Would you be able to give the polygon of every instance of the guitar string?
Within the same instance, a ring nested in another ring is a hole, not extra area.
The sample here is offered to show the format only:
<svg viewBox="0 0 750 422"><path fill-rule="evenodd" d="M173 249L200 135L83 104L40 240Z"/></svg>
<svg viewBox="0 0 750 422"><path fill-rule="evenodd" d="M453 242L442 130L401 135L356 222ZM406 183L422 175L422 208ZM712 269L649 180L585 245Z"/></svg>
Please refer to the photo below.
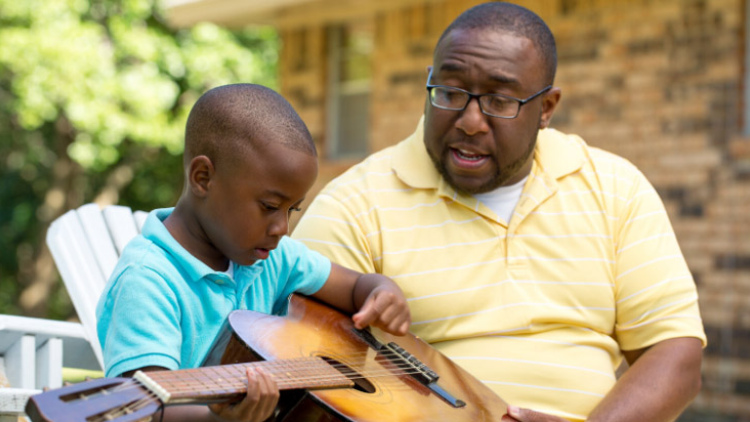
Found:
<svg viewBox="0 0 750 422"><path fill-rule="evenodd" d="M185 376L210 372L222 371L226 372L244 368L250 366L259 366L270 370L279 369L283 370L290 368L299 371L310 369L316 369L333 367L338 369L362 364L354 359L350 359L341 363L332 358L324 363L323 359L318 357L303 358L287 359L272 361L263 361L229 365L216 366L176 371L169 371L168 374L173 374L175 378L181 379ZM403 360L399 357L400 363L395 363L389 359L378 363L382 366L389 369L398 368L415 368L424 369L424 367L416 364L412 364ZM167 371L161 371L159 373L167 373ZM364 353L359 356L365 356Z"/></svg>
<svg viewBox="0 0 750 422"><path fill-rule="evenodd" d="M385 368L379 369L356 370L361 365L328 365L332 368L339 366L344 369L346 373L315 374L306 376L298 376L286 378L278 378L279 375L287 375L292 371L299 371L311 368L318 369L326 367L319 364L314 366L302 367L294 367L278 365L274 367L268 367L270 375L277 376L277 385L281 388L292 386L302 383L306 384L344 379L353 380L361 378L374 378L390 376L408 375L423 372L418 369L410 366L388 365L381 365ZM193 392L196 387L204 387L208 384L234 385L245 388L245 374L238 371L254 364L263 363L272 363L276 361L258 362L246 364L233 365L226 370L227 374L221 375L218 379L205 376L198 378L185 378L185 371L158 371L148 374L156 384L165 385L171 382L179 382L179 387L169 386L174 394ZM232 369L236 370L229 373ZM209 369L210 367L200 369Z"/></svg>
<svg viewBox="0 0 750 422"><path fill-rule="evenodd" d="M161 402L152 391L139 386L137 381L130 379L115 387L106 389L105 392L93 394L85 397L85 400L100 394L113 394L119 392L126 392L132 389L138 389L145 393L145 396L124 406L103 412L95 417L91 417L87 418L87 422L104 422L111 421L119 417L134 413L144 408L151 403ZM161 407L163 410L163 403Z"/></svg>
<svg viewBox="0 0 750 422"><path fill-rule="evenodd" d="M102 414L99 418L93 418L87 419L93 422L103 422L110 421L118 417L136 412L154 403L159 403L163 405L160 398L156 394L140 385L133 380L131 380L128 389L139 389L145 393L144 397L129 404ZM410 388L401 382L392 381L386 384L394 384L401 388L393 388L393 385L389 388L392 392L401 389L406 390ZM237 394L242 394L246 389L246 384L242 383L243 391L238 391ZM283 383L279 384L279 388L283 388ZM154 413L159 410L158 409L154 411Z"/></svg>
<svg viewBox="0 0 750 422"><path fill-rule="evenodd" d="M260 366L268 370L272 375L287 374L291 371L301 372L312 369L317 370L332 368L336 369L341 368L339 372L344 372L351 379L353 375L350 368L357 367L361 365L331 364L324 367L322 362L316 362L312 365L290 365L283 363L273 365L274 361L243 364L219 367L223 374L214 371L214 376L225 377L221 382L230 381L238 376L238 371L250 366ZM380 364L383 368L354 371L361 377L376 377L386 375L414 374L424 372L423 368L406 364ZM160 372L156 376L159 382L165 383L175 381L183 385L193 383L200 383L205 384L208 377L204 374L208 368L201 368L200 376L192 379L185 379L186 375L195 375L195 373L185 373L180 371ZM323 381L340 378L342 374L334 373L332 374L315 374L278 380L279 386L292 385L296 382L308 382ZM245 379L244 374L239 379ZM216 381L215 377L209 381Z"/></svg>
<svg viewBox="0 0 750 422"><path fill-rule="evenodd" d="M304 369L326 367L330 366L336 368L349 366L358 364L357 359L367 357L367 353L359 353L357 354L348 355L347 361L340 362L334 358L330 357L325 358L316 356L277 360L252 362L239 364L215 366L198 368L190 370L171 371L169 372L187 373L188 371L199 372L206 372L207 369L220 368L232 368L250 366L259 366L272 368L275 367L288 367L292 364L294 369ZM380 364L385 367L390 367L402 365L407 368L416 366L420 368L420 365L409 363L400 355L393 353L384 353L380 355L386 358ZM401 363L397 363L390 359L390 355L394 357ZM325 359L327 366L322 366ZM303 365L308 362L310 365Z"/></svg>
<svg viewBox="0 0 750 422"><path fill-rule="evenodd" d="M376 369L360 370L350 367L344 367L347 373L312 374L307 376L279 377L289 374L289 371L297 371L299 368L288 368L280 367L268 371L270 375L277 377L276 382L280 389L301 384L307 384L322 383L345 379L352 380L363 378L378 378L388 376L410 375L424 372L411 367L407 368L396 367L395 369ZM191 379L177 374L168 374L166 371L152 374L153 381L162 386L178 382L178 386L171 385L167 388L175 394L193 392L197 389L205 388L207 384L227 386L237 386L242 387L246 385L244 372L228 373L218 379L205 376ZM235 369L245 369L239 367Z"/></svg>
<svg viewBox="0 0 750 422"><path fill-rule="evenodd" d="M154 403L161 403L160 398L152 391L142 386L134 380L129 380L124 384L115 388L121 390L134 389L138 389L145 393L144 397L129 404L102 414L99 418L90 418L89 420L93 422L103 422L110 421L119 417L134 413ZM405 390L409 388L402 383L398 383L392 381L390 382L402 388L399 388ZM246 392L246 384L242 382L241 386ZM282 389L285 383L276 383ZM391 387L390 390L394 391L398 389ZM237 394L241 394L245 391L238 391ZM377 374L375 377L379 377ZM153 412L158 411L158 409Z"/></svg>
<svg viewBox="0 0 750 422"><path fill-rule="evenodd" d="M299 370L327 368L331 367L337 369L349 366L360 365L365 363L358 359L351 359L347 361L340 362L333 358L326 359L315 357L316 358L292 359L287 359L271 361L263 361L237 364L197 368L191 370L169 371L177 376L183 373L188 374L209 372L221 370L228 371L251 366L259 366L264 368L277 369L291 368ZM381 366L388 368L407 368L419 366L402 360L400 364L386 359L386 361L379 362Z"/></svg>
<svg viewBox="0 0 750 422"><path fill-rule="evenodd" d="M390 360L383 362L378 362L384 369L357 371L356 368L362 366L361 362L354 363L348 362L340 363L334 359L335 364L328 361L322 362L322 358L317 357L309 358L286 359L277 361L263 361L240 364L200 368L201 371L211 368L228 368L224 371L232 369L243 369L249 366L262 366L270 370L270 375L289 374L289 371L301 371L307 369L333 368L335 369L342 368L345 373L340 370L338 374L316 375L277 380L277 386L281 389L288 386L293 386L303 383L323 382L344 378L351 380L363 378L377 378L388 376L408 375L423 372L418 368L406 362L403 356L387 350L381 352L381 356L395 355L401 363L395 363ZM99 421L104 421L138 411L155 402L162 401L149 389L145 387L146 396L122 408L102 415L102 419L92 419L92 422ZM181 371L156 371L149 375L156 376L161 383L178 380L182 385L189 384L193 389L195 382L199 383L198 387L206 387L206 379L185 380L181 373L188 370ZM228 374L230 379L224 379L223 384L236 383L239 389L244 389L244 391L238 391L237 395L243 393L247 390L246 378L243 372L243 377L236 374ZM113 389L119 391L135 388L145 390L142 386L134 380L129 380ZM352 354L349 358L366 357L368 352ZM310 362L310 364L304 365L290 366L287 362L300 363ZM194 390L188 389L180 392L190 392ZM165 375L176 375L171 378Z"/></svg>

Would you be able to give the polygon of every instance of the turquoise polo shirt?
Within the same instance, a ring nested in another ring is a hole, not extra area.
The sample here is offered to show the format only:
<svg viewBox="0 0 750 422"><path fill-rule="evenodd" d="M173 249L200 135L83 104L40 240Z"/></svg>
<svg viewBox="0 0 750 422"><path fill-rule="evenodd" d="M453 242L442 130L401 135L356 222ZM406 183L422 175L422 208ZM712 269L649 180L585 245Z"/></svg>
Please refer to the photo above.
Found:
<svg viewBox="0 0 750 422"><path fill-rule="evenodd" d="M100 298L97 308L97 333L103 351L106 376L111 377L146 366L157 366L173 369L193 368L201 365L218 335L223 331L229 313L234 310L252 310L270 314L282 315L286 312L288 296L292 293L313 294L321 288L329 276L331 267L330 261L319 253L309 250L301 243L285 236L266 260L260 260L249 266L233 264L233 277L225 272L215 271L184 249L169 233L163 222L172 212L172 208L154 210L149 215L140 234L126 246Z"/></svg>

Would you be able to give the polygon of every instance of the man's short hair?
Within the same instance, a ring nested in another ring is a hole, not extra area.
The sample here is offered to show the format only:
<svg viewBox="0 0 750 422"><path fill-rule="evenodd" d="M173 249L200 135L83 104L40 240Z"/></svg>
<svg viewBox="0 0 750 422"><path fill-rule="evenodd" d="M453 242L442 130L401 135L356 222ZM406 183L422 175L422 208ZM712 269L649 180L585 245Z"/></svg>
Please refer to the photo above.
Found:
<svg viewBox="0 0 750 422"><path fill-rule="evenodd" d="M455 30L488 29L503 31L529 39L536 47L540 54L545 66L545 78L548 85L553 84L557 65L557 56L555 39L547 24L535 13L519 5L503 2L489 2L472 7L461 14L445 29L440 38L437 45L451 32Z"/></svg>

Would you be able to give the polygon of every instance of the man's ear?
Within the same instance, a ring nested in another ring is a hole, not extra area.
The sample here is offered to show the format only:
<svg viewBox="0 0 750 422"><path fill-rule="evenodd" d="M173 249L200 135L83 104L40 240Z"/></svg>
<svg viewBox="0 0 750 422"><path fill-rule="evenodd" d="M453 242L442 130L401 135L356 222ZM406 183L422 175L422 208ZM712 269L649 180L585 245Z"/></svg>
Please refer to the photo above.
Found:
<svg viewBox="0 0 750 422"><path fill-rule="evenodd" d="M208 192L212 178L215 176L215 170L212 162L206 155L200 155L193 158L190 162L188 173L188 184L193 195L201 198L206 196Z"/></svg>
<svg viewBox="0 0 750 422"><path fill-rule="evenodd" d="M548 127L550 123L553 114L556 108L559 103L561 96L561 89L557 87L553 87L550 91L543 95L542 100L542 113L539 124L539 129L543 129Z"/></svg>

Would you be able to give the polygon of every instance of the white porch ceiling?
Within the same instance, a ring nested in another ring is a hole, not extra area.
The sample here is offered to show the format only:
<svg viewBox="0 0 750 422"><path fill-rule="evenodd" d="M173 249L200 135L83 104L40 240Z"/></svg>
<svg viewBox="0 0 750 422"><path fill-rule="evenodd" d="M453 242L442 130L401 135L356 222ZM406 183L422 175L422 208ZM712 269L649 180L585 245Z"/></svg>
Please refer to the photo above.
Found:
<svg viewBox="0 0 750 422"><path fill-rule="evenodd" d="M310 2L316 0L163 0L169 23L176 27L187 27L199 22L207 21L229 27L238 27L250 24L263 25L273 24L274 18L280 9Z"/></svg>

